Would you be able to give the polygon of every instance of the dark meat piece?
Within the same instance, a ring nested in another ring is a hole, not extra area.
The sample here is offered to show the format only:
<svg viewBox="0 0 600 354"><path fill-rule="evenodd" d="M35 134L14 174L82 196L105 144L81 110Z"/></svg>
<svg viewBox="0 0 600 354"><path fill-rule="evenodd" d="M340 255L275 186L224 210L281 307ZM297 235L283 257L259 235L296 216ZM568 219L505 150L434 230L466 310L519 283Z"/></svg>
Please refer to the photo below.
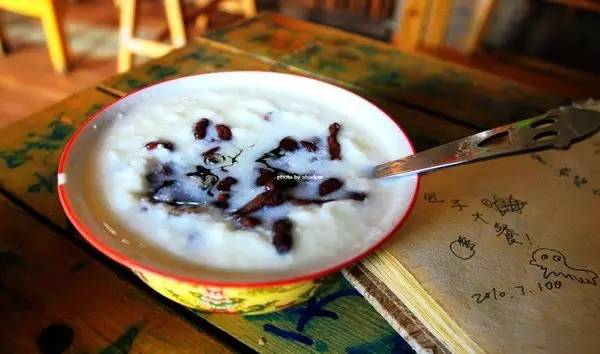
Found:
<svg viewBox="0 0 600 354"><path fill-rule="evenodd" d="M203 118L195 124L193 129L195 138L199 140L201 140L205 138L206 137L207 129L210 124L210 120L205 118Z"/></svg>
<svg viewBox="0 0 600 354"><path fill-rule="evenodd" d="M319 196L324 196L333 192L339 189L343 186L343 182L339 179L335 178L329 178L321 183L319 186Z"/></svg>
<svg viewBox="0 0 600 354"><path fill-rule="evenodd" d="M274 234L273 237L272 242L276 249L279 254L284 254L290 251L292 244L292 222L288 218L284 218L276 221L273 225L272 229Z"/></svg>
<svg viewBox="0 0 600 354"><path fill-rule="evenodd" d="M341 127L338 123L334 123L329 126L329 135L327 140L330 157L331 160L341 160L341 146L337 140L337 136Z"/></svg>
<svg viewBox="0 0 600 354"><path fill-rule="evenodd" d="M174 151L175 147L174 143L167 140L161 139L160 140L152 141L146 144L145 147L148 150L152 150L156 149L159 145L161 145L166 149L170 151Z"/></svg>

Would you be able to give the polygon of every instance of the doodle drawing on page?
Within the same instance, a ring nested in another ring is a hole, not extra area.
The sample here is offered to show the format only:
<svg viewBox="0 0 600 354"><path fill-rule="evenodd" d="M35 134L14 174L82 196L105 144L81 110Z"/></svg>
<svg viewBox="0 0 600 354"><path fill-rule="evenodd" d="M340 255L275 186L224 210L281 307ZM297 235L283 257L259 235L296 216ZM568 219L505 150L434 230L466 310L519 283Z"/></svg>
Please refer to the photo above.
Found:
<svg viewBox="0 0 600 354"><path fill-rule="evenodd" d="M559 251L547 248L540 248L533 252L530 264L540 268L544 271L543 277L546 279L551 275L564 277L580 283L581 284L588 284L597 286L596 280L598 276L596 273L590 270L574 268L568 265L564 255Z"/></svg>

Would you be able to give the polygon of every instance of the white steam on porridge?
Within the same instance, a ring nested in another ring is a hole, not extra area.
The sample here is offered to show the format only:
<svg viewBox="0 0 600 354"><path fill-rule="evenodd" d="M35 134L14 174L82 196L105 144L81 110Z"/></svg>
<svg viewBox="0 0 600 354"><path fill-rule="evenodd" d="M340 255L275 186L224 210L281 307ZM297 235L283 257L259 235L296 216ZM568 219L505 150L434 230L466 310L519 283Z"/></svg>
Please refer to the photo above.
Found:
<svg viewBox="0 0 600 354"><path fill-rule="evenodd" d="M106 205L126 229L151 244L198 265L240 272L280 272L289 269L312 269L338 263L365 250L392 229L408 206L414 180L384 181L369 179L369 171L375 164L401 157L404 146L398 143L398 131L382 131L382 122L370 124L370 117L361 116L349 107L339 107L320 101L317 93L300 94L283 90L231 88L204 89L179 99L154 97L153 102L126 109L116 118L103 138L96 155L99 168L98 183Z"/></svg>

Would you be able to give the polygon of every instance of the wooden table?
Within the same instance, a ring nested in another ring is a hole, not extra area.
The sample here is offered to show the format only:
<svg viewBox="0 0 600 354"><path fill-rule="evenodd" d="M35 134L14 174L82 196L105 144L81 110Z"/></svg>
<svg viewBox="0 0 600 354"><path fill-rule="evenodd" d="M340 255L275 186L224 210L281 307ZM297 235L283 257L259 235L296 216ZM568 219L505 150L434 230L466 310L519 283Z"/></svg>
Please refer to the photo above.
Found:
<svg viewBox="0 0 600 354"><path fill-rule="evenodd" d="M229 28L217 31L163 57L111 78L0 131L0 268L0 353L35 352L36 348L68 348L69 352L133 353L261 351L279 353L304 351L321 352L398 352L410 350L403 340L339 274L331 277L307 303L279 313L250 317L195 313L159 296L126 270L91 248L69 225L60 207L55 188L57 163L63 144L82 120L127 93L161 80L198 73L237 70L269 70L310 76L348 88L368 98L388 112L404 126L419 150L443 143L479 130L533 115L563 103L566 99L507 80L417 54L405 54L385 44L332 29L268 13Z"/></svg>

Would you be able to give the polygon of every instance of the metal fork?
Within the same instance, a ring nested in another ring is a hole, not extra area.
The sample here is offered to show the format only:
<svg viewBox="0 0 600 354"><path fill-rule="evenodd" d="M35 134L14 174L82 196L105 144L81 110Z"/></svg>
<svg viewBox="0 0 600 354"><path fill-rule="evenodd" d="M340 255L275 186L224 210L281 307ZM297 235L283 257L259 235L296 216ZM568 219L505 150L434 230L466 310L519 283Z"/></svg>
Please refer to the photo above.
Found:
<svg viewBox="0 0 600 354"><path fill-rule="evenodd" d="M563 107L549 111L543 115L499 127L464 138L397 160L389 162L376 166L373 171L373 178L418 174L453 166L506 155L550 148L566 149L574 142L592 135L600 129L600 112L586 108L587 106Z"/></svg>

